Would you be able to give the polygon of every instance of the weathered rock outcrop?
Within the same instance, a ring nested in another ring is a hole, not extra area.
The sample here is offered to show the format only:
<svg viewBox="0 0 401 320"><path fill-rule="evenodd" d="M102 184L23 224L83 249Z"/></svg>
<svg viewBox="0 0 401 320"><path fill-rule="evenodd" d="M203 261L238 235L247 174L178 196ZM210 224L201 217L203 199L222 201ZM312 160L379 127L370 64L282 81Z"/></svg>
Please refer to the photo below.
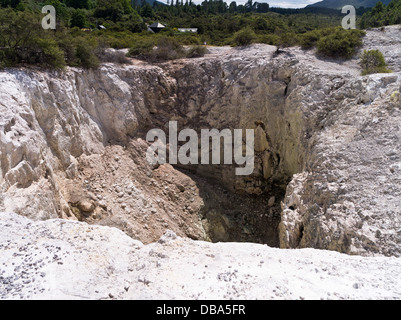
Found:
<svg viewBox="0 0 401 320"><path fill-rule="evenodd" d="M63 73L11 69L0 73L0 211L11 211L37 219L60 217L116 226L143 242L156 241L167 227L181 236L214 241L257 241L286 248L309 247L335 250L346 253L400 255L401 230L400 213L397 204L400 197L400 104L399 94L401 81L398 56L390 50L385 51L395 73L361 77L357 61L344 62L319 60L312 53L293 48L279 55L275 55L275 46L255 45L245 49L213 48L206 57L151 66L135 61L133 65L121 66L106 64L96 71L84 71L72 68ZM255 129L255 169L252 175L240 177L234 175L234 165L211 165L185 166L185 174L167 165L152 169L145 160L145 135L150 128L160 128L167 132L170 120L178 121L179 128ZM393 46L399 44L394 36L395 27L389 27L381 35L387 39L384 45ZM375 48L375 31L367 34L366 48ZM230 206L228 210L218 205L216 199ZM213 181L224 187L214 189Z"/></svg>
<svg viewBox="0 0 401 320"><path fill-rule="evenodd" d="M341 100L339 110L331 113L322 123L322 130L315 135L313 148L306 162L304 172L294 177L287 190L281 225L281 244L290 247L294 246L324 248L350 253L365 253L370 252L399 255L401 239L400 226L400 213L396 203L400 196L398 169L399 165L400 136L399 121L401 105L399 99L392 99L392 94L399 90L401 81L395 73L391 75L375 75L351 81L335 92L334 96Z"/></svg>

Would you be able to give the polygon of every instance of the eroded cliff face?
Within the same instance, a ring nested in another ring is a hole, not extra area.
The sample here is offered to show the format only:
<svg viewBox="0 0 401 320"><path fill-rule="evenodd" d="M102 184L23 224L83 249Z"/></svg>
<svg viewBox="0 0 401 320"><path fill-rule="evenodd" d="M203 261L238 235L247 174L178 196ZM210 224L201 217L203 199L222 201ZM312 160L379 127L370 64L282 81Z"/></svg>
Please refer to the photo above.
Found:
<svg viewBox="0 0 401 320"><path fill-rule="evenodd" d="M166 229L172 229L180 236L213 241L254 241L285 248L312 247L357 254L373 253L399 255L401 238L400 210L396 207L400 196L399 136L400 104L399 95L401 78L398 70L389 75L358 76L359 68L355 61L344 64L334 61L320 61L312 54L294 48L276 56L274 46L255 45L247 49L215 48L205 57L153 66L134 61L134 65L118 66L106 64L96 71L84 71L72 68L63 73L54 73L31 70L8 70L0 73L0 188L0 211L11 211L37 219L59 217L118 227L134 238L146 242L156 241ZM255 129L255 170L250 176L236 176L232 165L169 166L151 167L146 160L146 132L153 127L168 131L168 121L177 121L179 128L208 129Z"/></svg>
<svg viewBox="0 0 401 320"><path fill-rule="evenodd" d="M338 109L322 122L322 130L315 135L314 140L315 145L308 157L303 172L294 176L288 187L283 207L282 220L280 227L281 245L285 247L309 247L330 249L343 252L363 254L370 253L379 253L389 255L399 255L401 239L399 200L400 196L400 150L401 134L399 125L401 104L399 99L400 77L396 74L389 75L374 75L350 81L335 93L342 101Z"/></svg>

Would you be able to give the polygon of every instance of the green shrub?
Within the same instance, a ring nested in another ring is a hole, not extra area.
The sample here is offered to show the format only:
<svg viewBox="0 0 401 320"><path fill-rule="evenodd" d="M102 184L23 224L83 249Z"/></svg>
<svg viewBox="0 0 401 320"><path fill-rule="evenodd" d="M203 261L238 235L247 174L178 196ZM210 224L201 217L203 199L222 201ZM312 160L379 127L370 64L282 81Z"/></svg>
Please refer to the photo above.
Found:
<svg viewBox="0 0 401 320"><path fill-rule="evenodd" d="M164 61L177 59L181 58L185 56L185 51L183 47L179 42L179 41L174 38L168 37L160 37L157 43L157 48L153 51L153 55L151 58L152 61Z"/></svg>
<svg viewBox="0 0 401 320"><path fill-rule="evenodd" d="M41 64L44 64L51 67L56 69L60 69L64 68L66 64L65 61L64 52L58 45L54 39L40 38L35 41L38 47L41 52L40 57L37 62Z"/></svg>
<svg viewBox="0 0 401 320"><path fill-rule="evenodd" d="M13 49L0 49L0 68L10 67L14 64L15 50Z"/></svg>
<svg viewBox="0 0 401 320"><path fill-rule="evenodd" d="M185 57L185 51L183 47L176 38L161 36L157 41L156 49L154 45L153 39L144 39L137 42L129 51L128 55L151 62L160 62L164 61L177 59Z"/></svg>
<svg viewBox="0 0 401 320"><path fill-rule="evenodd" d="M339 28L335 28L331 34L321 37L317 42L317 47L318 53L328 57L337 58L349 59L356 54L357 50L362 44L362 38L365 34L365 32L356 29L352 30L346 30L341 27L337 27Z"/></svg>
<svg viewBox="0 0 401 320"><path fill-rule="evenodd" d="M110 32L104 33L95 31L91 33L99 38L100 38L110 47L116 49L130 48L133 47L138 40L138 36L128 31L116 32Z"/></svg>
<svg viewBox="0 0 401 320"><path fill-rule="evenodd" d="M260 17L253 21L253 29L258 32L259 31L267 31L269 30L269 26L267 22L264 18Z"/></svg>
<svg viewBox="0 0 401 320"><path fill-rule="evenodd" d="M297 45L299 42L299 37L297 34L289 32L285 32L287 33L282 34L279 39L277 45L283 48L284 47L289 47Z"/></svg>
<svg viewBox="0 0 401 320"><path fill-rule="evenodd" d="M262 43L270 45L278 45L280 42L280 36L279 36L275 34L264 34L258 36L258 40L256 40L260 43Z"/></svg>
<svg viewBox="0 0 401 320"><path fill-rule="evenodd" d="M387 66L383 54L378 50L364 50L360 60L360 64L363 69L362 74L363 75L371 74L376 73L388 73L392 71L387 68Z"/></svg>
<svg viewBox="0 0 401 320"><path fill-rule="evenodd" d="M199 46L194 46L189 49L186 54L186 57L191 58L202 57L209 52L206 47L197 45Z"/></svg>
<svg viewBox="0 0 401 320"><path fill-rule="evenodd" d="M77 61L79 66L86 68L97 68L100 64L98 59L94 53L95 49L95 46L81 40L82 41L79 41L76 47L76 55Z"/></svg>
<svg viewBox="0 0 401 320"><path fill-rule="evenodd" d="M99 48L95 53L98 59L102 62L111 62L121 64L128 64L131 62L130 61L125 54L121 51L110 49L103 48Z"/></svg>
<svg viewBox="0 0 401 320"><path fill-rule="evenodd" d="M143 57L143 58L149 56L152 52L155 45L155 43L154 39L141 39L135 42L135 43L130 49L128 53L128 56L140 58Z"/></svg>
<svg viewBox="0 0 401 320"><path fill-rule="evenodd" d="M84 11L80 9L76 9L72 14L70 24L71 27L85 28L87 24L86 16Z"/></svg>
<svg viewBox="0 0 401 320"><path fill-rule="evenodd" d="M247 27L235 33L233 39L233 44L236 46L246 46L252 44L256 39L256 35L253 30L249 27Z"/></svg>
<svg viewBox="0 0 401 320"><path fill-rule="evenodd" d="M321 36L321 32L318 30L313 30L308 32L307 32L300 37L300 44L303 49L310 49L316 46L317 43Z"/></svg>
<svg viewBox="0 0 401 320"><path fill-rule="evenodd" d="M83 32L76 28L75 28L70 31L58 35L57 42L61 50L63 51L65 59L67 65L71 66L89 68L97 68L99 65L99 61L96 55L99 51L99 43L96 38L89 33Z"/></svg>
<svg viewBox="0 0 401 320"><path fill-rule="evenodd" d="M202 44L201 37L199 34L191 32L174 32L173 34L176 39L183 45L198 45ZM165 35L163 31L162 30L162 34Z"/></svg>
<svg viewBox="0 0 401 320"><path fill-rule="evenodd" d="M128 30L134 33L141 32L147 29L146 25L141 16L135 11L128 15L124 16L122 21L118 23L123 30Z"/></svg>
<svg viewBox="0 0 401 320"><path fill-rule="evenodd" d="M76 60L76 47L73 38L70 34L64 33L66 34L60 35L60 36L57 41L59 46L62 51L63 49L65 60L67 64L68 65L73 65L77 66L78 65L75 60Z"/></svg>
<svg viewBox="0 0 401 320"><path fill-rule="evenodd" d="M8 67L9 63L9 61L8 61L6 53L2 50L0 48L0 70L6 67Z"/></svg>

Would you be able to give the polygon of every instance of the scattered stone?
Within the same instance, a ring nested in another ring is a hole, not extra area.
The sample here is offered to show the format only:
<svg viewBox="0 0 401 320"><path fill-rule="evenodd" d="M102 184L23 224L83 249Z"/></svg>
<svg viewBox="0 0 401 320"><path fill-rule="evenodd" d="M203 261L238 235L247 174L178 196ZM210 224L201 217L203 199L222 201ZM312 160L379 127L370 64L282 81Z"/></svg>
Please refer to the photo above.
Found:
<svg viewBox="0 0 401 320"><path fill-rule="evenodd" d="M95 206L93 202L88 200L80 200L78 204L78 208L82 211L86 213L90 213L91 212L94 210Z"/></svg>
<svg viewBox="0 0 401 320"><path fill-rule="evenodd" d="M273 196L269 198L268 202L268 206L270 207L274 206L275 202L275 197Z"/></svg>

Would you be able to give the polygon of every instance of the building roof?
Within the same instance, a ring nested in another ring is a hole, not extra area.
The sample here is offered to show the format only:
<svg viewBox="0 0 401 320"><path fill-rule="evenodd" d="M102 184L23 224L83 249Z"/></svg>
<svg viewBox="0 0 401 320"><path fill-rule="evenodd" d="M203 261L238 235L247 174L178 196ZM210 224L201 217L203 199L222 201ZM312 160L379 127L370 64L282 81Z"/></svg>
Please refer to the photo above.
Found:
<svg viewBox="0 0 401 320"><path fill-rule="evenodd" d="M165 28L165 26L158 22L156 22L152 24L148 27L153 28Z"/></svg>
<svg viewBox="0 0 401 320"><path fill-rule="evenodd" d="M192 32L196 33L198 30L198 28L178 28L177 30L180 32Z"/></svg>

